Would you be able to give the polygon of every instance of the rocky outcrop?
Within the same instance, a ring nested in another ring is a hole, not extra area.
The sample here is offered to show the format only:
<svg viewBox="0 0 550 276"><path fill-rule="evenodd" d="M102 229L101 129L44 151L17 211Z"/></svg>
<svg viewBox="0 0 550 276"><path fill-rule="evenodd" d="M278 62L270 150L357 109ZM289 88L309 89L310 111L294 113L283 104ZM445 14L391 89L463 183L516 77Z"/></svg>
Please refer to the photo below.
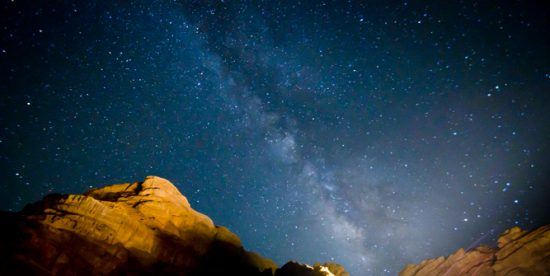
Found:
<svg viewBox="0 0 550 276"><path fill-rule="evenodd" d="M0 275L28 274L51 275L129 274L220 275L288 275L278 269L274 262L257 254L244 250L239 238L225 227L215 225L209 217L192 209L189 203L173 184L162 178L151 176L142 182L119 184L91 190L82 195L49 195L41 201L27 206L20 213L2 213L0 217Z"/></svg>
<svg viewBox="0 0 550 276"><path fill-rule="evenodd" d="M400 273L401 276L448 275L485 275L489 276L496 275L550 275L550 224L530 232L524 231L517 227L512 228L506 231L499 237L497 248L492 248L485 246L481 246L469 251L462 249L447 257L441 257L434 259L425 260L418 264L406 266Z"/></svg>
<svg viewBox="0 0 550 276"><path fill-rule="evenodd" d="M327 263L321 264L317 263L312 266L291 261L287 263L282 267L276 271L275 276L324 276L350 276L341 265L333 263Z"/></svg>

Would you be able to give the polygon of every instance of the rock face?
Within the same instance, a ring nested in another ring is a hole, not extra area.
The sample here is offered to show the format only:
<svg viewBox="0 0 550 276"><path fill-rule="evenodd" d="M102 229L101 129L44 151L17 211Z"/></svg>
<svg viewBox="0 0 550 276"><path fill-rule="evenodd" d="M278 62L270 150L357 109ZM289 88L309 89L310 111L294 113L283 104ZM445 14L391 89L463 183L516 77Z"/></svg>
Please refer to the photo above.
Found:
<svg viewBox="0 0 550 276"><path fill-rule="evenodd" d="M257 254L244 250L239 238L225 227L216 226L209 217L192 209L189 203L173 184L162 178L150 176L142 182L119 184L91 190L82 195L49 195L41 201L27 206L19 213L0 213L0 275L53 275L127 274L131 275L152 274L197 275L289 275L334 275L326 266L328 274L320 270L318 274L289 274L277 269L277 265L272 261ZM341 269L337 273L346 273L340 266L333 265L334 269Z"/></svg>
<svg viewBox="0 0 550 276"><path fill-rule="evenodd" d="M489 276L496 275L550 275L550 224L530 232L524 231L517 227L512 228L506 231L498 238L498 248L492 248L485 246L481 246L469 251L461 249L446 258L442 257L422 261L420 264L406 266L400 273L399 276L450 275L485 275Z"/></svg>

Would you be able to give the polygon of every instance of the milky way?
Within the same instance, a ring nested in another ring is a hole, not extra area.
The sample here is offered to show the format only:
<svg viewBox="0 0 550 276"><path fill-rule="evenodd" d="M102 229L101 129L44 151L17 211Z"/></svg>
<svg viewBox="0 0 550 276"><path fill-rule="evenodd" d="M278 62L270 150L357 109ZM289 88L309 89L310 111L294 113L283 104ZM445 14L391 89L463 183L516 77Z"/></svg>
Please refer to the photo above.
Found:
<svg viewBox="0 0 550 276"><path fill-rule="evenodd" d="M549 159L550 119L548 115L550 72L547 8L513 2L484 4L472 2L423 4L403 2L389 4L335 1L239 2L233 1L115 1L19 2L2 3L0 56L1 84L0 149L1 156L0 209L15 211L49 193L80 193L91 187L143 179L147 174L169 178L189 199L193 207L238 234L246 248L272 258L280 264L290 259L306 262L335 261L343 264L354 275L395 274L406 264L484 243L492 244L500 231L515 225L529 229L549 222Z"/></svg>

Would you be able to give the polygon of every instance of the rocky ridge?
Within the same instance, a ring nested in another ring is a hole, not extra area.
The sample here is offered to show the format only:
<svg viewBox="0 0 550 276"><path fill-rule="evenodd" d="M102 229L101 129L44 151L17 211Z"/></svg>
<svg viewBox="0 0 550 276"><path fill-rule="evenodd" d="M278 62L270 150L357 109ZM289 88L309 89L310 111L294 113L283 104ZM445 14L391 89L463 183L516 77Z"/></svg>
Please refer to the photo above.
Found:
<svg viewBox="0 0 550 276"><path fill-rule="evenodd" d="M271 260L244 249L238 236L224 227L215 225L209 217L192 209L188 201L171 182L151 175L142 182L119 184L91 190L81 195L63 195L57 194L46 196L43 200L25 207L20 213L0 213L0 275L24 274L43 275L110 275L117 274L140 275L145 274L202 275L349 275L341 266L331 263L311 266L290 262L280 268Z"/></svg>
<svg viewBox="0 0 550 276"><path fill-rule="evenodd" d="M406 266L399 274L400 276L465 275L491 276L496 275L550 275L550 224L534 230L530 232L522 230L517 226L506 231L499 237L497 248L493 248L483 245L471 250L467 251L461 248L453 254L447 257L440 257L423 261L419 264L411 264Z"/></svg>
<svg viewBox="0 0 550 276"><path fill-rule="evenodd" d="M344 276L349 275L342 266L334 263L316 264L312 266L291 261L279 268L273 261L244 249L238 236L224 227L215 225L209 217L192 209L188 201L171 182L151 175L142 182L119 184L91 190L81 195L50 195L16 213L0 212L0 275L150 275L207 275ZM452 255L423 261L419 264L408 265L400 272L400 276L454 275L550 275L550 225L528 232L516 227L508 230L499 237L497 249L483 246L470 250L460 249Z"/></svg>

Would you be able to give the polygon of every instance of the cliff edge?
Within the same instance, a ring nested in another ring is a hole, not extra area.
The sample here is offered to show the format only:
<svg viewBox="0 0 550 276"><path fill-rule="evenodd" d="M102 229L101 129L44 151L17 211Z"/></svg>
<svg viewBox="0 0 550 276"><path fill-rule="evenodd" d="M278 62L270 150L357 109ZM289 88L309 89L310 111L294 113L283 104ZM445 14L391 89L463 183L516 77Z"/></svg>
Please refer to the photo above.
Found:
<svg viewBox="0 0 550 276"><path fill-rule="evenodd" d="M286 271L288 264L279 269L273 261L244 249L238 236L224 227L215 225L209 217L192 209L188 201L171 182L159 177L149 176L142 182L119 184L91 190L81 195L63 195L57 194L46 196L43 200L27 206L20 213L0 213L0 275L26 274L41 275L102 275L125 274L132 275L155 274L184 275L348 275L340 265L332 264L314 266L296 265L303 269L303 273L296 273L297 269Z"/></svg>

